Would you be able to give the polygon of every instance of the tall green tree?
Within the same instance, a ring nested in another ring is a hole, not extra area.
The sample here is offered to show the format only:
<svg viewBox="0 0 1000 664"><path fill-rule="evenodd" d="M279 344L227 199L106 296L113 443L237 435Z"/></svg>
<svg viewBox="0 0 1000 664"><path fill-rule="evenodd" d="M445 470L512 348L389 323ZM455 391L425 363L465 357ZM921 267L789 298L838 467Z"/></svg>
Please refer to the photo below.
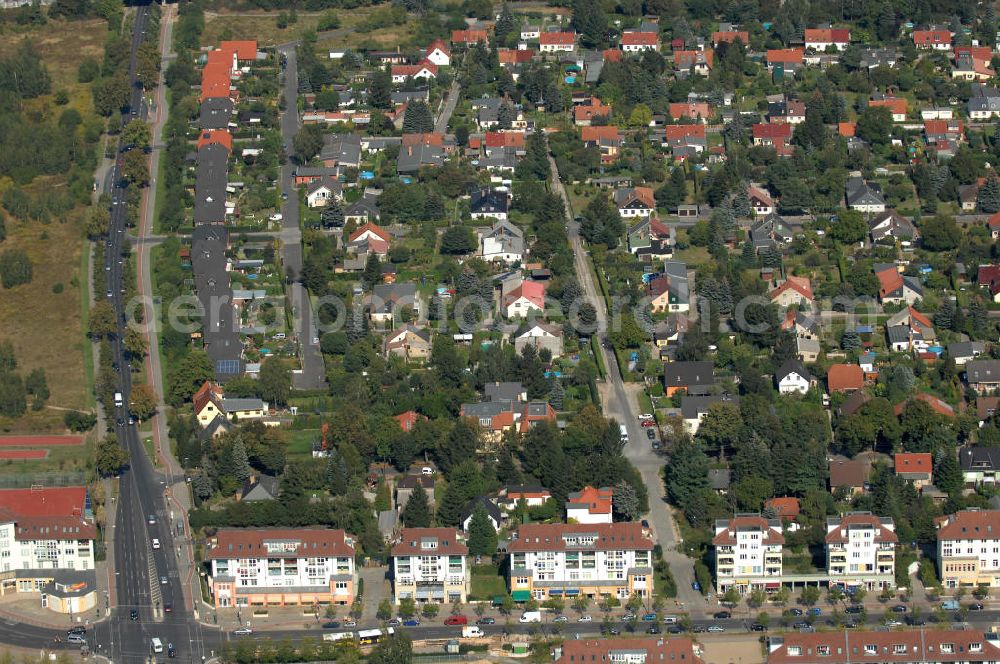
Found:
<svg viewBox="0 0 1000 664"><path fill-rule="evenodd" d="M279 358L271 358L266 360L261 368L258 380L259 390L262 399L273 405L282 406L287 404L292 384L291 371L286 361Z"/></svg>
<svg viewBox="0 0 1000 664"><path fill-rule="evenodd" d="M489 556L497 552L498 540L497 533L490 520L486 508L482 502L478 502L473 512L469 525L469 534L468 545L470 554L480 556Z"/></svg>
<svg viewBox="0 0 1000 664"><path fill-rule="evenodd" d="M424 101L415 101L408 104L404 113L403 130L404 133L426 133L433 132L434 128L434 119L429 107Z"/></svg>
<svg viewBox="0 0 1000 664"><path fill-rule="evenodd" d="M580 43L589 48L603 48L608 45L609 27L607 16L598 0L576 0L573 4L573 25L580 34Z"/></svg>
<svg viewBox="0 0 1000 664"><path fill-rule="evenodd" d="M432 515L427 493L422 487L417 487L411 495L400 515L401 520L406 527L428 527L431 525Z"/></svg>

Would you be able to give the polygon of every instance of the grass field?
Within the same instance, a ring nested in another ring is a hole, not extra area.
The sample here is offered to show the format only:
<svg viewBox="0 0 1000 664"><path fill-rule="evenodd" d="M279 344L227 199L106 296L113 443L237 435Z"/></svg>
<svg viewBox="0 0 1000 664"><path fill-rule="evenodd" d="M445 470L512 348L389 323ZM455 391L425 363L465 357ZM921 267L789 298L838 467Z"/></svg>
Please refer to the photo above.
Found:
<svg viewBox="0 0 1000 664"><path fill-rule="evenodd" d="M493 597L507 595L507 591L504 579L493 565L472 565L472 571L470 595L470 599L481 600L491 600Z"/></svg>
<svg viewBox="0 0 1000 664"><path fill-rule="evenodd" d="M287 449L287 455L290 459L296 457L301 458L306 457L311 458L313 442L319 437L320 433L319 429L290 430L289 441Z"/></svg>

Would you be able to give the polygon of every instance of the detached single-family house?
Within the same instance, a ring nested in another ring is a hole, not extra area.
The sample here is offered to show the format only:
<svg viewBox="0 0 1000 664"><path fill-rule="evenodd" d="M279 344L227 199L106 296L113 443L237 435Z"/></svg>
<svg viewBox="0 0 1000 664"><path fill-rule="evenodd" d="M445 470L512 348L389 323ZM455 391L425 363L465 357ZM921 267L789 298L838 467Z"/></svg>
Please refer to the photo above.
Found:
<svg viewBox="0 0 1000 664"><path fill-rule="evenodd" d="M976 391L978 394L985 395L1000 389L1000 360L972 360L965 364L966 381L969 387Z"/></svg>
<svg viewBox="0 0 1000 664"><path fill-rule="evenodd" d="M675 243L675 239L669 227L658 219L652 216L647 216L628 229L627 234L629 251L642 258L657 259L664 259L672 256Z"/></svg>
<svg viewBox="0 0 1000 664"><path fill-rule="evenodd" d="M748 196L754 216L761 217L765 217L776 212L776 207L774 201L768 193L761 187L756 185L750 184L747 188L747 192Z"/></svg>
<svg viewBox="0 0 1000 664"><path fill-rule="evenodd" d="M905 122L907 116L908 106L906 98L878 95L868 101L868 107L884 107L889 109L894 122Z"/></svg>
<svg viewBox="0 0 1000 664"><path fill-rule="evenodd" d="M946 51L951 49L953 35L951 31L946 29L931 29L927 30L913 30L913 37L914 45L918 48Z"/></svg>
<svg viewBox="0 0 1000 664"><path fill-rule="evenodd" d="M654 312L675 312L684 313L690 311L690 292L686 265L683 261L664 261L664 271L662 275L649 281L648 294L651 299L650 306Z"/></svg>
<svg viewBox="0 0 1000 664"><path fill-rule="evenodd" d="M779 368L775 374L775 381L780 394L790 394L795 393L802 394L806 394L812 385L813 381L811 375L800 360L788 360Z"/></svg>
<svg viewBox="0 0 1000 664"><path fill-rule="evenodd" d="M508 264L521 263L527 254L523 233L518 227L508 221L497 221L490 227L477 229L479 240L481 258L486 261L498 261Z"/></svg>
<svg viewBox="0 0 1000 664"><path fill-rule="evenodd" d="M613 523L612 513L613 489L609 487L597 488L590 486L585 486L581 491L568 493L565 507L566 511L566 522L571 523L591 524L600 523Z"/></svg>
<svg viewBox="0 0 1000 664"><path fill-rule="evenodd" d="M576 48L576 35L572 32L541 32L538 38L540 53L572 53Z"/></svg>
<svg viewBox="0 0 1000 664"><path fill-rule="evenodd" d="M683 73L691 72L703 76L708 76L713 66L714 56L714 51L709 50L705 51L701 50L676 50L674 53L674 67L675 71Z"/></svg>
<svg viewBox="0 0 1000 664"><path fill-rule="evenodd" d="M434 63L425 60L417 64L411 65L405 64L393 65L390 71L393 84L399 84L404 83L408 78L424 80L430 80L436 78L438 71L438 67Z"/></svg>
<svg viewBox="0 0 1000 664"><path fill-rule="evenodd" d="M500 221L507 221L510 199L508 191L489 188L477 189L472 193L470 203L470 215L472 219L480 219L491 218Z"/></svg>
<svg viewBox="0 0 1000 664"><path fill-rule="evenodd" d="M994 87L981 84L973 84L973 93L967 104L967 110L970 120L977 121L989 120L996 117L1000 116L1000 90Z"/></svg>
<svg viewBox="0 0 1000 664"><path fill-rule="evenodd" d="M420 303L415 283L395 283L391 284L375 284L369 299L370 303L369 317L372 323L385 324L392 324L399 315L407 308L412 311L412 317L416 318L420 311Z"/></svg>
<svg viewBox="0 0 1000 664"><path fill-rule="evenodd" d="M888 303L912 305L923 298L923 288L918 278L901 274L894 265L890 265L886 268L875 273L879 283L879 301L884 304Z"/></svg>
<svg viewBox="0 0 1000 664"><path fill-rule="evenodd" d="M855 364L835 364L831 365L827 373L827 384L829 393L840 392L849 393L863 389L864 385L864 375L860 366Z"/></svg>
<svg viewBox="0 0 1000 664"><path fill-rule="evenodd" d="M845 50L850 42L850 30L846 29L819 28L817 29L805 29L804 34L805 48L820 52L826 51L831 46L835 48L839 51Z"/></svg>
<svg viewBox="0 0 1000 664"><path fill-rule="evenodd" d="M870 214L886 212L886 205L880 187L875 183L866 181L859 172L853 172L845 184L845 196L847 207L860 212Z"/></svg>
<svg viewBox="0 0 1000 664"><path fill-rule="evenodd" d="M425 52L425 59L429 62L437 66L450 66L451 52L444 40L439 39L433 41L427 48Z"/></svg>
<svg viewBox="0 0 1000 664"><path fill-rule="evenodd" d="M656 210L656 204L653 193L653 189L649 187L630 187L616 189L612 196L621 217L625 218L646 217Z"/></svg>
<svg viewBox="0 0 1000 664"><path fill-rule="evenodd" d="M775 147L776 149L787 146L791 138L793 129L791 125L786 123L768 124L757 123L753 125L752 130L753 141L754 145Z"/></svg>
<svg viewBox="0 0 1000 664"><path fill-rule="evenodd" d="M541 322L535 322L520 329L513 335L516 354L521 355L524 348L529 346L537 350L547 349L553 358L561 356L563 352L563 331L560 326Z"/></svg>
<svg viewBox="0 0 1000 664"><path fill-rule="evenodd" d="M622 51L626 53L637 53L649 50L655 51L659 51L660 46L659 41L659 34L656 32L643 32L629 31L622 34L620 45Z"/></svg>
<svg viewBox="0 0 1000 664"><path fill-rule="evenodd" d="M326 206L331 200L343 200L343 185L339 182L328 177L310 182L307 186L307 190L306 199L308 207L313 208Z"/></svg>
<svg viewBox="0 0 1000 664"><path fill-rule="evenodd" d="M715 383L713 363L708 361L685 361L681 362L665 362L664 367L664 383L666 396L672 396L683 389L689 395L699 394L704 395Z"/></svg>
<svg viewBox="0 0 1000 664"><path fill-rule="evenodd" d="M785 281L780 284L768 294L770 302L784 308L795 305L805 308L809 308L813 306L814 297L811 288L811 283L808 278L789 275Z"/></svg>
<svg viewBox="0 0 1000 664"><path fill-rule="evenodd" d="M497 504L490 499L484 496L478 496L467 503L460 513L460 523L463 531L468 533L475 512L481 504L484 508L489 522L495 531L499 530L503 521L503 515Z"/></svg>
<svg viewBox="0 0 1000 664"><path fill-rule="evenodd" d="M524 280L503 295L500 302L501 312L508 318L522 318L534 314L540 315L544 313L545 303L545 284L541 282Z"/></svg>
<svg viewBox="0 0 1000 664"><path fill-rule="evenodd" d="M960 342L950 343L947 347L948 356L952 359L956 366L962 366L982 355L986 350L984 342L978 341L966 341Z"/></svg>
<svg viewBox="0 0 1000 664"><path fill-rule="evenodd" d="M873 242L881 242L889 240L894 240L902 242L911 242L917 238L918 232L912 221L892 210L887 210L869 220L869 233Z"/></svg>
<svg viewBox="0 0 1000 664"><path fill-rule="evenodd" d="M383 344L383 351L386 356L396 356L408 361L424 362L429 358L431 349L431 336L429 330L419 328L413 325L407 324L387 334Z"/></svg>

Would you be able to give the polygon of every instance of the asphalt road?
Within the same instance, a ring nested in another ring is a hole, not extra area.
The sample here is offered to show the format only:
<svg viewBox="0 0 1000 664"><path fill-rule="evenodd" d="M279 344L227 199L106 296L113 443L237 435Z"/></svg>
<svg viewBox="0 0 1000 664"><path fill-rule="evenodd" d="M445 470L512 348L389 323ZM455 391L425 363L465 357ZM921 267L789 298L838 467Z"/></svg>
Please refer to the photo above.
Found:
<svg viewBox="0 0 1000 664"><path fill-rule="evenodd" d="M607 371L603 408L605 416L614 418L628 429L629 441L624 448L625 455L639 471L647 489L651 510L644 517L650 524L657 542L662 546L664 560L669 564L678 588L678 607L692 611L694 615L709 608L701 594L693 589L694 573L692 560L678 550L680 543L673 521L672 509L666 504L661 476L664 460L652 448L643 428L639 424L616 360L613 351L602 342L600 352ZM567 234L574 256L574 264L577 278L586 297L594 306L597 312L597 333L600 339L606 339L610 329L607 308L595 283L588 254L579 233L579 224L573 220L574 215L560 178L555 160L550 157L553 190L563 198L568 221Z"/></svg>
<svg viewBox="0 0 1000 664"><path fill-rule="evenodd" d="M452 115L461 96L461 86L457 78L451 84L447 97L436 121L434 129L436 133L446 133L448 124Z"/></svg>
<svg viewBox="0 0 1000 664"><path fill-rule="evenodd" d="M286 273L291 277L290 293L293 310L294 332L300 342L302 366L301 372L293 373L293 385L300 389L312 389L325 387L325 367L318 343L312 343L319 336L314 323L314 315L307 290L300 282L303 258L302 241L299 218L299 202L294 186L294 165L290 160L281 167L280 180L281 191L288 196L282 205L282 228L280 236ZM291 152L294 138L300 126L297 101L298 89L297 61L294 43L280 46L279 51L286 59L282 92L285 103L285 110L281 117L281 130L283 142L287 147L286 152Z"/></svg>
<svg viewBox="0 0 1000 664"><path fill-rule="evenodd" d="M163 485L144 449L135 426L127 424L129 395L132 387L131 365L124 352L122 341L126 329L122 253L126 236L125 189L120 179L120 154L111 173L111 220L105 255L108 294L120 323L120 331L111 340L112 359L119 368L119 388L125 405L115 408L109 419L115 420L119 443L129 451L130 463L120 480L114 532L115 587L117 605L110 618L96 625L88 644L99 653L121 662L144 662L150 651L150 639L156 635L166 643L174 643L183 662L200 660L202 654L200 624L191 621L184 605L169 524L169 511L164 500ZM132 90L127 120L147 117L148 110L144 104L143 92L137 84L135 73L137 51L145 36L149 19L148 6L138 6L136 11L128 74ZM132 622L129 615L132 609L138 611L139 619ZM99 608L107 607L106 598L99 598ZM166 605L172 606L172 613L163 612ZM159 541L157 548L153 547L154 539Z"/></svg>

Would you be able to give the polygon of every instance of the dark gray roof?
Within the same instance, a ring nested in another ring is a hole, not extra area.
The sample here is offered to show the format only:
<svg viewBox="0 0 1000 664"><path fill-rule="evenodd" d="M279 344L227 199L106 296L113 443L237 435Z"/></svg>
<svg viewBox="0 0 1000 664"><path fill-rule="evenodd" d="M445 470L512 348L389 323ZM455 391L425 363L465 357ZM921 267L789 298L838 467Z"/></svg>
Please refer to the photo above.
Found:
<svg viewBox="0 0 1000 664"><path fill-rule="evenodd" d="M708 469L708 480L711 488L715 490L726 490L730 487L731 473L729 469Z"/></svg>
<svg viewBox="0 0 1000 664"><path fill-rule="evenodd" d="M483 504L488 515L499 525L502 518L502 513L498 506L491 500L483 496L478 496L468 502L462 510L460 516L460 523L462 523L473 514L478 504Z"/></svg>
<svg viewBox="0 0 1000 664"><path fill-rule="evenodd" d="M365 215L370 219L375 219L379 217L378 196L365 195L345 208L344 212L345 216L356 216Z"/></svg>
<svg viewBox="0 0 1000 664"><path fill-rule="evenodd" d="M858 205L876 205L880 204L884 205L884 199L882 196L880 187L877 184L868 182L861 177L850 177L845 186L847 202L849 206Z"/></svg>
<svg viewBox="0 0 1000 664"><path fill-rule="evenodd" d="M241 491L241 500L246 501L267 501L277 499L279 492L279 482L278 478L270 475L261 475L253 482L249 479L245 481Z"/></svg>
<svg viewBox="0 0 1000 664"><path fill-rule="evenodd" d="M887 335L890 343L908 343L911 338L911 328L907 325L898 325L887 327ZM914 329L913 334L914 337L919 337L920 335Z"/></svg>
<svg viewBox="0 0 1000 664"><path fill-rule="evenodd" d="M969 448L964 448L959 450L959 460L961 469L965 472L981 470L986 471L994 471L1000 469L1000 448L996 448L976 446Z"/></svg>
<svg viewBox="0 0 1000 664"><path fill-rule="evenodd" d="M201 129L226 129L233 116L234 108L234 102L228 98L210 98L202 102L200 109L200 116L199 125Z"/></svg>
<svg viewBox="0 0 1000 664"><path fill-rule="evenodd" d="M360 136L347 134L331 134L325 136L323 146L320 152L320 158L324 160L335 160L339 165L350 166L359 166L361 159L361 141Z"/></svg>
<svg viewBox="0 0 1000 664"><path fill-rule="evenodd" d="M737 406L739 402L739 395L717 395L695 396L685 395L681 400L681 410L682 416L686 419L693 419L704 413L707 413L712 405L718 403L729 403Z"/></svg>
<svg viewBox="0 0 1000 664"><path fill-rule="evenodd" d="M501 401L512 402L520 400L521 396L525 391L521 382L517 381L509 382L493 382L485 384L483 390L484 398L490 401Z"/></svg>
<svg viewBox="0 0 1000 664"><path fill-rule="evenodd" d="M412 283L396 283L392 284L378 284L374 286L371 299L371 309L373 313L391 313L397 308L407 306L416 307L416 286Z"/></svg>
<svg viewBox="0 0 1000 664"><path fill-rule="evenodd" d="M229 153L225 147L216 143L211 143L198 150L196 158L196 172L195 195L193 218L195 224L214 223L221 223L225 221L226 201L227 173Z"/></svg>
<svg viewBox="0 0 1000 664"><path fill-rule="evenodd" d="M707 388L715 383L713 363L708 361L683 361L681 362L669 362L664 365L664 380L667 387L687 387L690 393L692 387L700 387Z"/></svg>
<svg viewBox="0 0 1000 664"><path fill-rule="evenodd" d="M423 87L423 89L404 91L395 91L391 93L391 100L394 105L397 105L414 101L429 101L429 89Z"/></svg>
<svg viewBox="0 0 1000 664"><path fill-rule="evenodd" d="M216 370L216 378L221 381L243 372L242 344L236 325L232 303L232 294L225 253L228 243L228 232L223 226L202 224L196 226L192 235L192 247L191 256L197 296L204 310L203 324L203 340L208 354Z"/></svg>
<svg viewBox="0 0 1000 664"><path fill-rule="evenodd" d="M473 214L494 214L501 213L506 214L509 206L509 198L506 192L495 190L491 188L483 188L473 192L471 196L470 209Z"/></svg>
<svg viewBox="0 0 1000 664"><path fill-rule="evenodd" d="M975 360L968 362L965 366L968 383L995 383L1000 382L1000 360Z"/></svg>
<svg viewBox="0 0 1000 664"><path fill-rule="evenodd" d="M445 154L443 149L437 146L417 145L401 149L397 158L397 172L402 173L412 173L418 171L421 166L439 166L445 161Z"/></svg>
<svg viewBox="0 0 1000 664"><path fill-rule="evenodd" d="M950 343L947 348L948 355L952 358L961 357L970 358L976 355L981 354L985 351L985 346L984 342L974 341L967 341L963 342Z"/></svg>
<svg viewBox="0 0 1000 664"><path fill-rule="evenodd" d="M811 380L811 375L802 362L796 359L789 359L778 369L775 375L775 379L779 382L790 374L795 373L808 381Z"/></svg>

